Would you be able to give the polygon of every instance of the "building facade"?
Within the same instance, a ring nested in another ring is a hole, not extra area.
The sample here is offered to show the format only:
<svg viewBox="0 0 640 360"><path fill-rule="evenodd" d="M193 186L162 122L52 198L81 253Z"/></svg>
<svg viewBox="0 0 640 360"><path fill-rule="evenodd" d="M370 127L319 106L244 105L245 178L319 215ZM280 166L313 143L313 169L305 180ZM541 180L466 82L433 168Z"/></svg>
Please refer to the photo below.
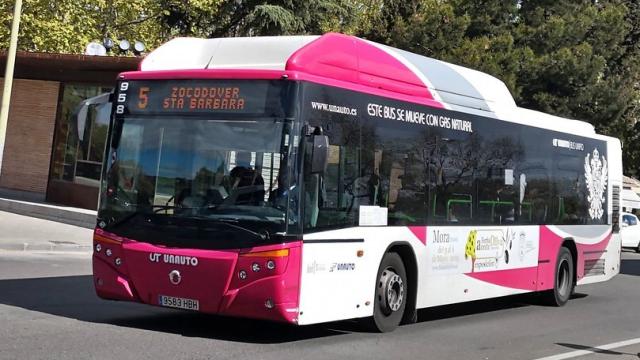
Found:
<svg viewBox="0 0 640 360"><path fill-rule="evenodd" d="M107 133L108 123L90 115L85 129L85 139L79 141L73 112L82 100L111 91L118 73L137 69L140 59L132 57L105 57L61 54L52 54L19 52L16 59L13 87L0 179L0 192L16 194L22 198L96 210L101 165ZM0 54L0 68L4 69L6 62L6 54ZM4 80L0 77L0 86Z"/></svg>

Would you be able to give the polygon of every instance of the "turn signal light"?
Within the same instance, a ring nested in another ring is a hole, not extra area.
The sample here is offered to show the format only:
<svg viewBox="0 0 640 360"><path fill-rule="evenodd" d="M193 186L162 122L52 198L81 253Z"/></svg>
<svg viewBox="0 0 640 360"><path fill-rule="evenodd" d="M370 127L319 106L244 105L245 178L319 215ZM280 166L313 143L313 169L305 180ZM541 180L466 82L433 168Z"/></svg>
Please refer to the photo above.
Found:
<svg viewBox="0 0 640 360"><path fill-rule="evenodd" d="M116 244L118 245L122 243L121 242L117 240L111 238L100 234L94 233L93 239L98 242Z"/></svg>
<svg viewBox="0 0 640 360"><path fill-rule="evenodd" d="M282 249L278 250L274 250L258 252L253 252L241 254L238 256L243 257L273 257L271 258L285 257L289 256L289 249Z"/></svg>

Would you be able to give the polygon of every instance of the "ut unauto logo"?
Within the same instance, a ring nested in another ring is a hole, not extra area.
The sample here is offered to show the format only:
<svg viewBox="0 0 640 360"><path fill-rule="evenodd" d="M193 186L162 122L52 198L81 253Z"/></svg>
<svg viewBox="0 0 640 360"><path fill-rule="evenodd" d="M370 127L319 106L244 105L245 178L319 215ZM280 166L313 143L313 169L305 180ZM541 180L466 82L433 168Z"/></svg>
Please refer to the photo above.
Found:
<svg viewBox="0 0 640 360"><path fill-rule="evenodd" d="M333 263L330 268L329 272L340 271L346 271L355 270L355 263Z"/></svg>

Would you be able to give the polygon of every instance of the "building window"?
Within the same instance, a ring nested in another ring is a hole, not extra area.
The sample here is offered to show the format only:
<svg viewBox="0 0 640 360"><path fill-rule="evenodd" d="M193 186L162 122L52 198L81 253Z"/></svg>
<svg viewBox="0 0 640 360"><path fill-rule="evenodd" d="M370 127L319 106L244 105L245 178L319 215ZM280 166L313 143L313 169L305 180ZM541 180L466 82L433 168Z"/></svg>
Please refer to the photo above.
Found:
<svg viewBox="0 0 640 360"><path fill-rule="evenodd" d="M84 100L112 90L107 87L82 84L64 84L59 109L59 117L56 124L50 180L65 180L71 182L98 187L100 178L100 171L108 129L108 107L91 107L88 114L85 128L83 134L79 134L75 121L74 112L78 106Z"/></svg>

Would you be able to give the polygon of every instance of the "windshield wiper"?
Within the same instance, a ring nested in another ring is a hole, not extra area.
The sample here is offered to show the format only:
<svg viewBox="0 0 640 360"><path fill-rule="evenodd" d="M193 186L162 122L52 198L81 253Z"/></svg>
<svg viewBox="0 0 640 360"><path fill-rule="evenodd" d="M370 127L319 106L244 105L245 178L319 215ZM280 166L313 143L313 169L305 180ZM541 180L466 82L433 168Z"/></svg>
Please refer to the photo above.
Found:
<svg viewBox="0 0 640 360"><path fill-rule="evenodd" d="M202 209L212 209L216 207L217 206L208 206L192 207L188 207L177 205L152 205L151 208L155 214L156 213L157 213L164 210L183 210Z"/></svg>
<svg viewBox="0 0 640 360"><path fill-rule="evenodd" d="M143 213L138 211L134 211L134 212L128 214L119 219L113 218L113 217L108 221L107 222L105 228L107 227L111 228L112 227L116 227L125 223L129 221L135 217L139 215L142 215Z"/></svg>
<svg viewBox="0 0 640 360"><path fill-rule="evenodd" d="M199 219L205 220L209 222L212 222L217 225L219 224L224 225L228 227L248 233L264 241L269 239L270 237L268 232L263 233L259 233L244 227L230 223L228 221L238 221L237 219L233 218L222 219L218 219L217 221L207 217L196 217Z"/></svg>

